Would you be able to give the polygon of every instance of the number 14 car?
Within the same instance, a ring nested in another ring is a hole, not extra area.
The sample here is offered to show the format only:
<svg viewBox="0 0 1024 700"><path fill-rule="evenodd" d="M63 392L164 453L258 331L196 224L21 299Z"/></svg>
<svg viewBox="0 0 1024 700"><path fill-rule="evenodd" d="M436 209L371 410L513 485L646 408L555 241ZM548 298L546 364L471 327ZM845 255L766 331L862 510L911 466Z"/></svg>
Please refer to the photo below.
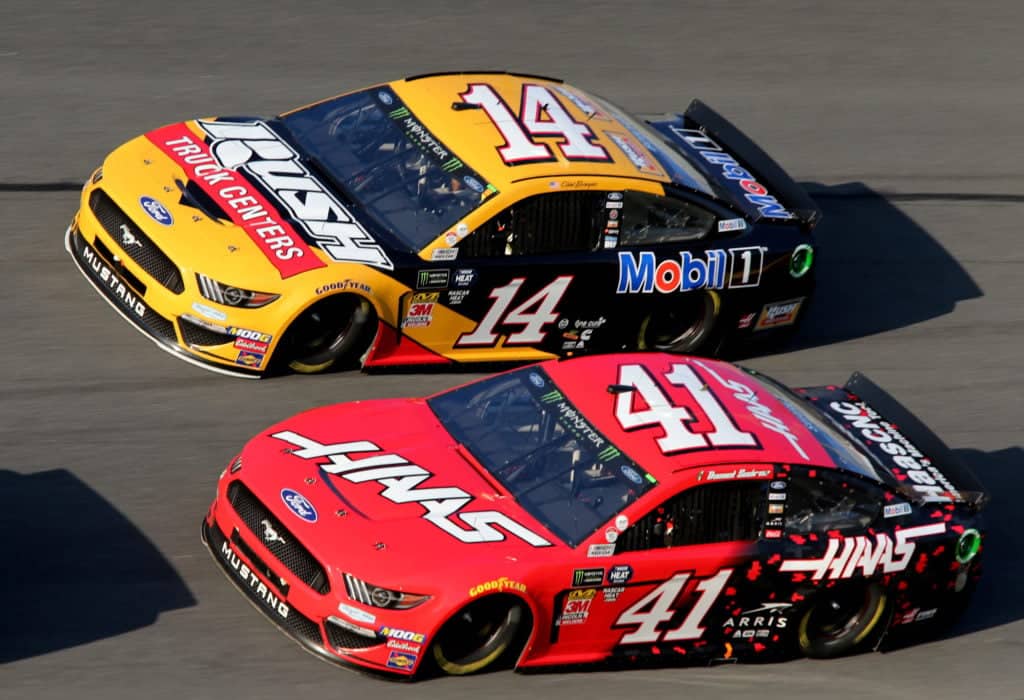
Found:
<svg viewBox="0 0 1024 700"><path fill-rule="evenodd" d="M366 367L485 361L533 361L571 354L639 349L712 354L724 344L782 336L795 328L813 288L813 229L821 212L779 166L725 119L697 100L683 113L643 122L608 102L555 79L499 73L457 73L406 78L336 97L272 118L199 119L162 127L130 141L109 155L83 188L80 208L67 232L66 246L83 275L120 314L165 350L214 371L256 377L280 369L311 373L361 361Z"/></svg>
<svg viewBox="0 0 1024 700"><path fill-rule="evenodd" d="M871 648L894 628L923 631L963 610L981 572L983 490L972 473L936 436L875 384L857 373L844 385L790 390L763 375L718 361L658 353L589 356L528 366L423 399L375 400L314 409L271 427L253 439L225 469L201 530L212 555L227 576L272 622L306 649L333 662L409 678L437 673L466 674L507 663L526 671L580 664L694 663L793 656L830 657Z"/></svg>

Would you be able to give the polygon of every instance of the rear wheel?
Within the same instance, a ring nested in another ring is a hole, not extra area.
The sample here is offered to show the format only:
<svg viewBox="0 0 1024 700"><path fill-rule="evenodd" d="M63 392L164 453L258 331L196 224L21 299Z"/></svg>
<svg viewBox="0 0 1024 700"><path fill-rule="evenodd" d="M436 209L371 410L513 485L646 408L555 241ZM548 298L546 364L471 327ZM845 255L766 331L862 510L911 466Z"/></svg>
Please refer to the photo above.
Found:
<svg viewBox="0 0 1024 700"><path fill-rule="evenodd" d="M287 364L292 371L309 374L325 371L362 352L372 337L374 314L372 306L365 298L353 295L338 295L320 301L303 312L290 326L282 343Z"/></svg>
<svg viewBox="0 0 1024 700"><path fill-rule="evenodd" d="M504 596L490 596L471 604L452 617L442 628L431 647L432 656L440 671L450 675L465 675L480 671L495 664L504 657L517 640L523 620L526 616L522 604Z"/></svg>
<svg viewBox="0 0 1024 700"><path fill-rule="evenodd" d="M826 589L819 593L813 605L801 619L798 634L800 649L806 656L814 658L830 658L860 650L875 639L881 630L887 605L887 597L881 584L858 582Z"/></svg>
<svg viewBox="0 0 1024 700"><path fill-rule="evenodd" d="M641 324L638 340L638 349L643 350L654 350L677 353L695 353L708 343L720 310L720 299L717 293L709 289L703 292L683 295L670 307L665 307L650 313Z"/></svg>

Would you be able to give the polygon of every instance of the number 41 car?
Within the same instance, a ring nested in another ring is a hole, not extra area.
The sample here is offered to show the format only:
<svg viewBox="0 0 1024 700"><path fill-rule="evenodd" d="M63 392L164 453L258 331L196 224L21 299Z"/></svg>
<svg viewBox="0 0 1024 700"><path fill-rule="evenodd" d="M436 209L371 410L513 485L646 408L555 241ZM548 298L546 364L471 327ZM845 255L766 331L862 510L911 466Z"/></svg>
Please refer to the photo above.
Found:
<svg viewBox="0 0 1024 700"><path fill-rule="evenodd" d="M926 632L963 610L981 572L983 490L974 475L934 434L867 378L857 373L844 385L791 390L758 373L719 361L659 353L633 353L548 361L473 382L426 399L376 400L318 408L271 427L253 439L225 469L201 531L216 563L257 609L307 650L331 661L408 678L438 673L467 674L503 664L534 670L577 664L704 663L726 660L836 656L874 647L892 629Z"/></svg>
<svg viewBox="0 0 1024 700"><path fill-rule="evenodd" d="M272 118L207 118L169 125L135 138L112 152L84 186L80 208L67 231L66 246L84 276L120 314L164 349L215 371L258 377L279 369L310 373L361 361L365 367L484 361L532 361L573 354L641 349L713 354L725 343L777 339L795 328L813 288L813 229L821 214L811 199L777 164L719 114L695 100L684 113L644 122L606 101L555 79L501 73L459 73L412 77L339 96Z"/></svg>

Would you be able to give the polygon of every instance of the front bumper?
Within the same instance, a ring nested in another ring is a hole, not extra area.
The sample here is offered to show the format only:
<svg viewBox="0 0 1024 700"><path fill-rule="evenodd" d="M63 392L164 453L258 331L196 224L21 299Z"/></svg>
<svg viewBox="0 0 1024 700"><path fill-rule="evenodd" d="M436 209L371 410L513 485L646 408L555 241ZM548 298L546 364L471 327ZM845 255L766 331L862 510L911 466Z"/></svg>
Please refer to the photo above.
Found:
<svg viewBox="0 0 1024 700"><path fill-rule="evenodd" d="M240 338L228 331L233 322L240 327L250 326L252 321L234 322L230 310L223 312L194 292L195 280L182 275L146 235L111 202L98 215L91 196L87 196L65 235L65 247L84 276L123 318L164 350L183 360L212 371L233 376L258 378L266 371L272 347L264 347L265 352L252 352L237 346ZM199 309L222 316L217 324L200 318ZM126 244L110 232L112 227L126 235L133 235ZM142 258L138 247L141 240L146 242L146 257Z"/></svg>
<svg viewBox="0 0 1024 700"><path fill-rule="evenodd" d="M351 622L339 611L338 600L344 596L336 592L321 593L302 583L263 542L258 539L228 503L219 498L202 524L202 538L211 555L227 577L265 617L275 624L279 630L309 652L326 661L358 670L401 680L413 679L426 646L425 642L416 654L411 654L409 645L391 640L377 632L372 638L365 635L372 631L366 625L379 629L388 624L378 613L366 613L376 618L373 622ZM284 528L275 520L275 528L284 534ZM349 610L358 606L345 603ZM360 627L362 633L350 631ZM293 543L295 538L285 535Z"/></svg>

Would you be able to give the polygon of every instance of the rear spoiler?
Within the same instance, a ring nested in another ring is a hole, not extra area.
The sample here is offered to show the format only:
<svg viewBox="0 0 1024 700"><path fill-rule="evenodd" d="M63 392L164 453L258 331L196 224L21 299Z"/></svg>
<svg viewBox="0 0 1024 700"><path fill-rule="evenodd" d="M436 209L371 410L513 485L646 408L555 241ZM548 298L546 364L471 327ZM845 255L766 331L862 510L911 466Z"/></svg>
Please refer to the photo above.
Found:
<svg viewBox="0 0 1024 700"><path fill-rule="evenodd" d="M801 186L797 183L766 153L728 120L700 100L694 99L682 116L687 128L698 128L724 147L780 201L807 230L813 229L821 219L822 211Z"/></svg>
<svg viewBox="0 0 1024 700"><path fill-rule="evenodd" d="M864 403L888 424L890 435L897 436L901 434L929 460L945 479L955 487L962 500L973 503L978 508L982 507L988 498L983 486L971 468L965 463L929 428L895 399L860 372L854 372L844 386L845 391L854 396L850 401Z"/></svg>

